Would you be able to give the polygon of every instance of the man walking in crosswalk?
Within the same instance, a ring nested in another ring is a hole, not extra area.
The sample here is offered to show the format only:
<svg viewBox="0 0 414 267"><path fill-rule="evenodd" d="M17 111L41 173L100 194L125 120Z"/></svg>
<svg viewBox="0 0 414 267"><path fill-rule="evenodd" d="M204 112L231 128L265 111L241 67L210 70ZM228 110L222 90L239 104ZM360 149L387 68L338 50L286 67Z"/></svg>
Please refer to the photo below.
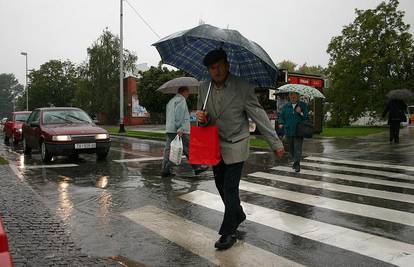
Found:
<svg viewBox="0 0 414 267"><path fill-rule="evenodd" d="M254 87L242 79L229 73L229 64L224 50L212 50L205 56L203 63L207 68L212 80L200 84L197 118L201 126L214 125L218 127L222 160L219 164L213 167L215 183L225 207L224 217L219 231L220 239L214 244L217 249L228 249L237 241L237 227L247 218L240 204L239 187L243 164L249 155L249 117L255 122L258 128L267 141L277 157L281 157L284 153L283 145L279 139L265 112L259 103L254 92ZM207 96L208 100L204 111L200 110ZM207 93L211 82L211 90L208 97Z"/></svg>

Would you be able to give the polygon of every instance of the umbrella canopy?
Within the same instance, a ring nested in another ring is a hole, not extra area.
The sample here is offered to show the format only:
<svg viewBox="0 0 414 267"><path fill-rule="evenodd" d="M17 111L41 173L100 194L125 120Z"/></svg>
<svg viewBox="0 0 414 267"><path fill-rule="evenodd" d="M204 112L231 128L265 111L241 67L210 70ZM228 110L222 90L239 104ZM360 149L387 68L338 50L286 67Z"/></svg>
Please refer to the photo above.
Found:
<svg viewBox="0 0 414 267"><path fill-rule="evenodd" d="M278 69L264 49L254 42L249 40L243 36L236 30L222 29L207 24L203 24L191 29L175 33L164 38L152 45L156 47L164 63L171 65L185 71L200 80L208 80L209 76L206 68L202 62L206 54L212 50L222 48L227 54L228 60L230 64L230 73L245 78L250 82L260 87L275 87L278 73Z"/></svg>
<svg viewBox="0 0 414 267"><path fill-rule="evenodd" d="M395 99L406 100L406 99L414 96L414 93L407 89L395 89L397 90L392 90L388 92L386 96L390 99Z"/></svg>
<svg viewBox="0 0 414 267"><path fill-rule="evenodd" d="M181 87L185 87L189 88L190 94L197 94L198 92L199 81L196 79L192 77L180 77L171 80L165 83L156 90L159 92L161 92L165 94L174 94L178 93L178 89Z"/></svg>
<svg viewBox="0 0 414 267"><path fill-rule="evenodd" d="M286 84L278 88L278 93L284 93L295 92L301 95L303 95L312 98L325 98L325 96L317 89L316 88L300 84Z"/></svg>

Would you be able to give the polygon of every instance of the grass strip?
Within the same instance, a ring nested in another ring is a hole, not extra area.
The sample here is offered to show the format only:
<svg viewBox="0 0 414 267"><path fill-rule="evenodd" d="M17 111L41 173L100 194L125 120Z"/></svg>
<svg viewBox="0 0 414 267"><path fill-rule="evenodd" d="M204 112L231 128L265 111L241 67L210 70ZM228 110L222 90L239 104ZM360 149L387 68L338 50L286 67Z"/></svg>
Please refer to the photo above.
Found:
<svg viewBox="0 0 414 267"><path fill-rule="evenodd" d="M2 157L0 155L0 165L4 165L8 164L8 161Z"/></svg>

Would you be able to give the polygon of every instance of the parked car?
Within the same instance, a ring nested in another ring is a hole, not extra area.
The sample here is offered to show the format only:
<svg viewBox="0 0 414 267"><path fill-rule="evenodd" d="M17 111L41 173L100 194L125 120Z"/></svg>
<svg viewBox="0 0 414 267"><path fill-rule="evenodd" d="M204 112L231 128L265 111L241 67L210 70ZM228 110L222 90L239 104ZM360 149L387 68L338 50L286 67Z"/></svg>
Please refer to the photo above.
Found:
<svg viewBox="0 0 414 267"><path fill-rule="evenodd" d="M106 130L95 125L89 116L82 110L78 108L60 107L55 107L51 108L39 108L34 110L23 127L23 149L25 154L30 154L33 149L39 149L41 156L43 162L50 162L53 156L72 156L76 157L80 154L85 153L89 154L96 153L99 159L105 159L110 149L111 141L109 134Z"/></svg>
<svg viewBox="0 0 414 267"><path fill-rule="evenodd" d="M11 119L6 121L3 129L4 141L6 144L10 142L14 145L17 145L22 139L22 128L23 124L27 119L29 116L31 112L29 111L21 111L17 112L12 112L10 117Z"/></svg>

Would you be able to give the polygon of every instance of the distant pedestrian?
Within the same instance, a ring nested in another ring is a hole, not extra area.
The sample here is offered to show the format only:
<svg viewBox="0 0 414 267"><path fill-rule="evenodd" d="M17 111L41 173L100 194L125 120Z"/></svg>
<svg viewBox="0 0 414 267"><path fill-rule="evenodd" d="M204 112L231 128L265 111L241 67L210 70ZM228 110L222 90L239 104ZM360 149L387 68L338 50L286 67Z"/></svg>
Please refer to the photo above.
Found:
<svg viewBox="0 0 414 267"><path fill-rule="evenodd" d="M189 155L189 145L190 123L190 116L187 105L186 100L190 94L189 88L185 87L180 87L177 94L169 101L166 107L166 133L167 137L165 146L163 159L161 177L167 177L175 175L171 171L172 164L169 160L170 148L171 143L177 135L182 138L183 146L183 153L188 159ZM204 171L208 168L207 166L193 165L192 166L196 175Z"/></svg>
<svg viewBox="0 0 414 267"><path fill-rule="evenodd" d="M390 143L395 142L395 143L399 143L399 136L400 124L402 121L406 121L407 106L403 100L399 99L391 99L387 104L387 105L382 115L383 119L384 118L388 112L388 121L390 132L389 139Z"/></svg>
<svg viewBox="0 0 414 267"><path fill-rule="evenodd" d="M297 126L300 122L308 120L308 108L306 103L302 101L299 101L299 93L290 92L289 95L289 102L283 106L280 116L278 120L279 124L279 127L284 129L284 133L288 141L288 145L290 153L294 163L292 167L296 172L300 172L300 162L302 155L302 147L304 138L301 136L297 136L296 132Z"/></svg>

